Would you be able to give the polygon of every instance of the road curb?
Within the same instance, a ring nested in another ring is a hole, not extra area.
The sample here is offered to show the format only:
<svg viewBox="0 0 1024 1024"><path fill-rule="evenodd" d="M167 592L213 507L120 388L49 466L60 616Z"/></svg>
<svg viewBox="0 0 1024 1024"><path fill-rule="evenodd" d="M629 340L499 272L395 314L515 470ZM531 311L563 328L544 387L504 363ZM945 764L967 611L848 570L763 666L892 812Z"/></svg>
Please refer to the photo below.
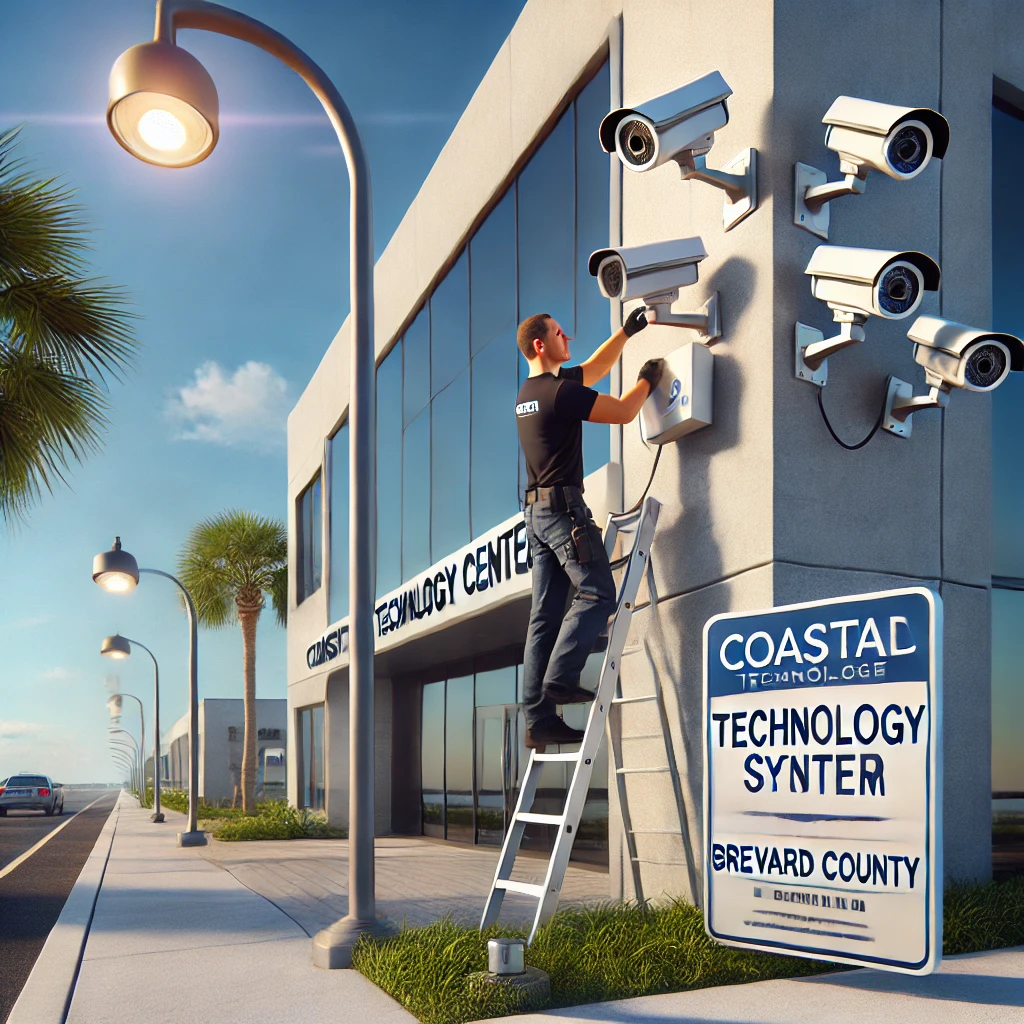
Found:
<svg viewBox="0 0 1024 1024"><path fill-rule="evenodd" d="M115 804L60 913L7 1020L7 1024L64 1024L68 1013L95 907L109 857L123 796Z"/></svg>

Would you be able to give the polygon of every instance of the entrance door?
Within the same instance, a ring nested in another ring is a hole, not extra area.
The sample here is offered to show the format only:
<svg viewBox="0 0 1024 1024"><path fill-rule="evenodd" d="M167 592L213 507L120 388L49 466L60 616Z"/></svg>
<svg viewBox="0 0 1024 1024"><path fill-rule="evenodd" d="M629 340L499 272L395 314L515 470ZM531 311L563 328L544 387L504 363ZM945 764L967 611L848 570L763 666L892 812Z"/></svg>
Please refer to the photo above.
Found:
<svg viewBox="0 0 1024 1024"><path fill-rule="evenodd" d="M514 810L519 780L520 737L524 734L524 725L518 704L481 706L476 708L476 750L477 754L476 791L477 831L476 842L480 844L500 846Z"/></svg>

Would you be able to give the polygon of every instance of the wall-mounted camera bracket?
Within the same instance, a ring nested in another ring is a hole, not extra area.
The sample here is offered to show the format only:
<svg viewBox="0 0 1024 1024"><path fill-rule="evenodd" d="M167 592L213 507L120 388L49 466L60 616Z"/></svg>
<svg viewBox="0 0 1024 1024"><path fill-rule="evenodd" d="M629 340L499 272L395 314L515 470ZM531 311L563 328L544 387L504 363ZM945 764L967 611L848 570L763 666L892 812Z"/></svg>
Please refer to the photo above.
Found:
<svg viewBox="0 0 1024 1024"><path fill-rule="evenodd" d="M949 400L949 390L935 385L930 386L928 395L914 396L911 384L894 377L888 379L886 404L881 428L899 437L910 437L912 430L912 413L923 409L946 408Z"/></svg>
<svg viewBox="0 0 1024 1024"><path fill-rule="evenodd" d="M704 345L709 345L722 335L720 303L720 295L717 291L696 311L680 313L671 312L671 305L679 298L679 289L673 289L664 293L644 297L649 322L654 324L677 327L696 331L698 336L695 340Z"/></svg>
<svg viewBox="0 0 1024 1024"><path fill-rule="evenodd" d="M847 195L863 194L866 187L866 178L853 173L846 172L843 180L830 182L825 172L804 163L796 162L794 174L794 224L826 240L829 235L830 214L828 205L832 199Z"/></svg>
<svg viewBox="0 0 1024 1024"><path fill-rule="evenodd" d="M757 149L750 148L741 152L721 170L706 168L706 153L696 153L690 150L684 151L674 158L679 165L682 178L702 181L724 190L727 196L723 206L723 225L726 232L756 210L758 204L757 183Z"/></svg>
<svg viewBox="0 0 1024 1024"><path fill-rule="evenodd" d="M827 384L827 360L829 356L845 348L863 341L865 337L863 326L866 318L856 314L836 310L835 318L840 325L840 333L828 339L824 338L823 332L802 323L798 322L795 329L795 358L794 373L797 378L821 387Z"/></svg>

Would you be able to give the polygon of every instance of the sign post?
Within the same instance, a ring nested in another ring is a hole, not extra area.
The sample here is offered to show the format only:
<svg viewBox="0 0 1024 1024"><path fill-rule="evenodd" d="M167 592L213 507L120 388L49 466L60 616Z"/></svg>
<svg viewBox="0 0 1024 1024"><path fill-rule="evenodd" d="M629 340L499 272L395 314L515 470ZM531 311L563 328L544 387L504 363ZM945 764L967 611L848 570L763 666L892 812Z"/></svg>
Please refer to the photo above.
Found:
<svg viewBox="0 0 1024 1024"><path fill-rule="evenodd" d="M725 944L915 974L932 973L941 961L942 903L941 598L929 589L911 588L711 618L704 630L704 903L707 934Z"/></svg>

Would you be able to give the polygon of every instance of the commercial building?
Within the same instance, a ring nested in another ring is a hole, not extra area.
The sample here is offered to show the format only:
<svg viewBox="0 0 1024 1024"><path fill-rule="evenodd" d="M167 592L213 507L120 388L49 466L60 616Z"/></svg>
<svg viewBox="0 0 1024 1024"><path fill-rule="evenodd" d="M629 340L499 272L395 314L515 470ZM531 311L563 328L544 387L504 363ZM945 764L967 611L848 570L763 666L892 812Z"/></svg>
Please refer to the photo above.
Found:
<svg viewBox="0 0 1024 1024"><path fill-rule="evenodd" d="M244 741L244 701L239 698L206 698L199 702L199 769L198 792L200 799L212 803L232 800L239 785ZM288 733L286 703L284 699L257 698L256 703L257 733L257 768L256 791L258 799L284 797L286 789L284 772ZM188 738L189 716L186 712L167 732L161 744L162 776L163 784L175 788L188 788Z"/></svg>
<svg viewBox="0 0 1024 1024"><path fill-rule="evenodd" d="M513 401L526 368L513 337L520 318L550 312L574 338L573 362L584 360L620 322L624 310L600 297L586 258L602 246L701 236L709 256L674 308L688 311L720 292L723 334L714 347L714 424L665 448L650 492L664 505L652 551L653 584L641 591L629 641L642 655L623 662L623 689L648 691L656 674L666 694L685 806L682 828L668 783L639 775L629 794L634 822L667 830L644 841L645 891L690 894L681 838L701 835L702 627L716 613L924 584L941 593L945 612L944 808L946 877L989 877L992 791L1024 791L1024 698L1021 693L1024 550L1018 444L1024 425L1024 374L1015 374L993 394L952 393L947 410L915 412L909 439L880 431L860 450L845 450L829 436L812 386L794 377L794 326L798 320L828 332L831 311L812 296L805 267L821 239L794 225L794 166L799 160L839 176L837 156L824 146L822 116L839 94L942 111L951 126L950 149L910 182L871 173L865 194L832 201L830 244L925 252L942 265L941 290L927 293L919 312L1024 334L1019 288L1024 204L1013 182L1024 147L1024 9L1006 0L868 0L854 6L795 0L729 0L697 5L658 0L529 0L376 266L375 346L377 367L376 825L379 833L423 834L460 842L499 844L522 761L519 669L529 605L529 561L518 501L524 484L514 428ZM291 582L288 633L289 763L307 766L289 778L289 797L344 823L348 806L347 615L349 325L344 323L288 420ZM607 112L669 92L717 68L731 88L728 124L717 133L707 164L719 169L748 146L757 149L759 207L725 232L721 190L681 179L673 163L642 174L627 171L598 144L598 126ZM875 317L864 341L834 356L822 401L838 435L856 441L876 422L891 374L926 390L904 322ZM636 429L586 427L586 495L597 520L637 500L654 459ZM598 765L576 856L609 862L611 896L632 893L614 790ZM628 344L610 389L632 382L641 363L693 339L692 332L654 325ZM624 744L635 764L665 756L649 720L626 719ZM544 794L554 802L565 781L552 763Z"/></svg>

